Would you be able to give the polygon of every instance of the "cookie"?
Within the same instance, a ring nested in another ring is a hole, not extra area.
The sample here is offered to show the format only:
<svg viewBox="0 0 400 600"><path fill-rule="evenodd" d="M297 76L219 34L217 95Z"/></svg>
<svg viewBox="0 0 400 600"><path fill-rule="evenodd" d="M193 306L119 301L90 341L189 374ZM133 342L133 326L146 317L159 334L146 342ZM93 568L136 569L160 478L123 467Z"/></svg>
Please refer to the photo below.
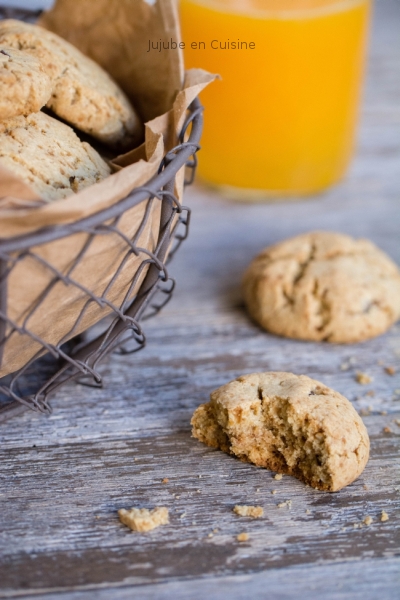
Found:
<svg viewBox="0 0 400 600"><path fill-rule="evenodd" d="M266 330L279 335L298 339L344 343L358 342L382 334L400 317L400 271L394 262L371 242L364 239L357 240L342 234L323 232L311 232L289 239L267 248L252 261L244 276L243 287L245 304L251 317Z"/></svg>
<svg viewBox="0 0 400 600"><path fill-rule="evenodd" d="M25 116L38 111L47 103L51 96L52 88L52 83L50 78L43 69L39 60L35 57L15 49L2 46L0 48L0 86L1 90L0 101L0 120L6 119L21 115Z"/></svg>
<svg viewBox="0 0 400 600"><path fill-rule="evenodd" d="M39 112L26 117L20 116L0 122L0 164L21 177L23 181L30 185L43 199L48 201L67 197L107 177L111 172L110 168L95 150L88 143L82 143L70 127L50 117L43 113Z"/></svg>
<svg viewBox="0 0 400 600"><path fill-rule="evenodd" d="M47 105L56 115L82 131L109 145L133 146L140 141L142 130L139 119L124 93L112 79L100 66L62 38L38 26L14 20L5 20L0 22L0 44L6 44L10 47L19 49L28 55L37 58L53 83L52 93Z"/></svg>
<svg viewBox="0 0 400 600"><path fill-rule="evenodd" d="M218 448L256 465L293 476L319 490L336 491L351 483L362 473L369 456L369 437L363 422L349 401L339 393L306 376L282 372L269 372L245 375L219 388L212 393L209 402L198 407L191 420L193 436L209 446Z"/></svg>

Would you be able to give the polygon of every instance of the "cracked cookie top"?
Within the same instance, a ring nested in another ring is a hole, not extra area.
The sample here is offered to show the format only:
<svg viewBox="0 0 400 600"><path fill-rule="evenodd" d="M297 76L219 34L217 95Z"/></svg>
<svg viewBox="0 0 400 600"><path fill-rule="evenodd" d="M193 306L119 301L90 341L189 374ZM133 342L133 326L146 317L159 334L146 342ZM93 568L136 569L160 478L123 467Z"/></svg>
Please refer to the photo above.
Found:
<svg viewBox="0 0 400 600"><path fill-rule="evenodd" d="M342 234L326 232L310 232L284 241L265 249L252 262L245 273L243 281L244 300L251 317L265 329L278 335L300 339L341 343L359 342L383 333L400 317L400 271L394 262L371 242L365 239L357 240Z"/></svg>
<svg viewBox="0 0 400 600"><path fill-rule="evenodd" d="M0 120L6 119L21 115L26 116L31 113L37 112L49 101L52 90L52 83L50 78L42 67L40 62L36 57L28 55L22 51L4 46L0 46L0 85L1 89L0 104Z"/></svg>
<svg viewBox="0 0 400 600"><path fill-rule="evenodd" d="M89 144L82 143L71 128L41 112L26 117L20 116L0 122L0 164L21 177L39 196L48 201L67 197L107 177L111 172L109 166Z"/></svg>
<svg viewBox="0 0 400 600"><path fill-rule="evenodd" d="M211 394L210 402L199 406L192 417L193 436L210 446L219 448L253 464L293 476L318 489L328 491L337 491L355 480L363 470L369 458L369 437L362 420L351 404L344 396L321 383L306 376L283 372L267 372L245 375L220 387Z"/></svg>
<svg viewBox="0 0 400 600"><path fill-rule="evenodd" d="M41 27L15 20L5 20L0 22L0 43L19 50L29 57L33 57L40 61L41 66L52 82L52 91L46 105L57 115L75 127L106 144L127 147L135 145L141 137L142 127L139 119L126 96L109 75L96 63L68 42L55 34Z"/></svg>

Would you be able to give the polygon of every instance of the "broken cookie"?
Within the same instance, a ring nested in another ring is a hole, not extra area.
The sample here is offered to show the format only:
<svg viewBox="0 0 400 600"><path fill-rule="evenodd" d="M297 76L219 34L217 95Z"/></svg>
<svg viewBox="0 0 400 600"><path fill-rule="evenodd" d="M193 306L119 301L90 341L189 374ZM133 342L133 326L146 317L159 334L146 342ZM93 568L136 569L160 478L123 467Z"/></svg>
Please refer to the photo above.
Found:
<svg viewBox="0 0 400 600"><path fill-rule="evenodd" d="M199 406L192 417L193 436L209 446L215 447L253 464L296 477L316 489L327 491L336 491L351 483L362 473L369 456L369 437L363 422L349 401L339 393L306 376L282 372L270 372L245 375L219 388L213 392L209 403Z"/></svg>

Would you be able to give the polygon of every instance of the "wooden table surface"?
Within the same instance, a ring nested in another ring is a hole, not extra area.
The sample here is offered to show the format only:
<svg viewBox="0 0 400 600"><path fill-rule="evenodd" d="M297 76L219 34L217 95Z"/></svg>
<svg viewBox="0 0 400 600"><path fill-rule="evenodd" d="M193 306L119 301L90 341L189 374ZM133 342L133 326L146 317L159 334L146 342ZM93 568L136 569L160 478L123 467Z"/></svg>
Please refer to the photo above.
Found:
<svg viewBox="0 0 400 600"><path fill-rule="evenodd" d="M261 206L233 204L202 188L188 190L186 201L194 210L191 235L170 269L178 281L177 292L165 311L145 326L149 345L132 357L112 357L102 366L109 383L103 391L69 384L52 399L54 414L48 418L28 411L0 425L0 598L39 598L71 600L102 599L233 598L400 599L400 428L394 419L400 419L400 324L385 335L361 345L341 346L290 341L263 333L249 321L242 307L239 284L244 267L263 246L295 234L316 228L340 231L372 239L400 263L400 3L393 0L377 0L369 67L358 154L345 181L319 198ZM189 421L195 406L207 400L211 390L241 374L266 370L283 370L310 375L345 394L362 414L371 437L371 458L360 479L336 494L318 492L289 477L274 481L273 474L208 448L191 438ZM132 506L149 507L168 506L171 524L146 534L132 533L118 521L117 509ZM232 514L236 503L263 505L265 518L251 521ZM357 369L374 377L371 385L363 386L354 381ZM249 541L239 543L235 536L248 531ZM371 525L358 526L368 514L374 519ZM385 366L398 367L394 377L384 371ZM291 499L291 508L279 508L277 504ZM387 522L379 521L382 509L390 515Z"/></svg>

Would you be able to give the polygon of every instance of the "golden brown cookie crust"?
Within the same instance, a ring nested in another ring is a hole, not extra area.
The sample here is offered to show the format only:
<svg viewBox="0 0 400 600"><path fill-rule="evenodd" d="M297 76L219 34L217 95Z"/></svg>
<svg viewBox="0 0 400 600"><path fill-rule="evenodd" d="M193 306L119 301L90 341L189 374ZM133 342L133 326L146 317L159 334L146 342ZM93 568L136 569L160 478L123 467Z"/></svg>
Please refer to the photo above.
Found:
<svg viewBox="0 0 400 600"><path fill-rule="evenodd" d="M111 169L94 149L88 143L82 143L70 127L40 112L25 117L21 116L0 122L0 164L18 175L38 193L43 199L48 201L66 197L104 179L111 173Z"/></svg>
<svg viewBox="0 0 400 600"><path fill-rule="evenodd" d="M50 78L42 67L40 61L36 58L16 49L0 46L0 86L1 90L0 101L0 120L6 119L21 115L26 116L32 113L37 112L48 102L51 96L52 88L52 83Z"/></svg>
<svg viewBox="0 0 400 600"><path fill-rule="evenodd" d="M369 456L369 437L363 422L351 404L344 396L307 376L281 372L269 372L244 375L212 392L209 404L201 405L195 412L191 420L193 436L209 446L217 447L253 464L293 476L318 489L326 491L336 491L351 483L362 473Z"/></svg>
<svg viewBox="0 0 400 600"><path fill-rule="evenodd" d="M39 60L43 68L51 79L53 84L52 93L47 105L54 113L75 127L109 145L133 146L139 141L142 129L139 119L122 90L100 66L62 38L38 26L14 20L5 20L0 22L0 44L5 44L12 48L16 48Z"/></svg>
<svg viewBox="0 0 400 600"><path fill-rule="evenodd" d="M400 317L400 272L395 263L371 242L364 239L356 240L346 235L326 232L311 232L289 239L267 248L252 261L244 276L243 283L244 299L250 316L265 329L278 335L299 339L345 343L359 342L383 333Z"/></svg>

